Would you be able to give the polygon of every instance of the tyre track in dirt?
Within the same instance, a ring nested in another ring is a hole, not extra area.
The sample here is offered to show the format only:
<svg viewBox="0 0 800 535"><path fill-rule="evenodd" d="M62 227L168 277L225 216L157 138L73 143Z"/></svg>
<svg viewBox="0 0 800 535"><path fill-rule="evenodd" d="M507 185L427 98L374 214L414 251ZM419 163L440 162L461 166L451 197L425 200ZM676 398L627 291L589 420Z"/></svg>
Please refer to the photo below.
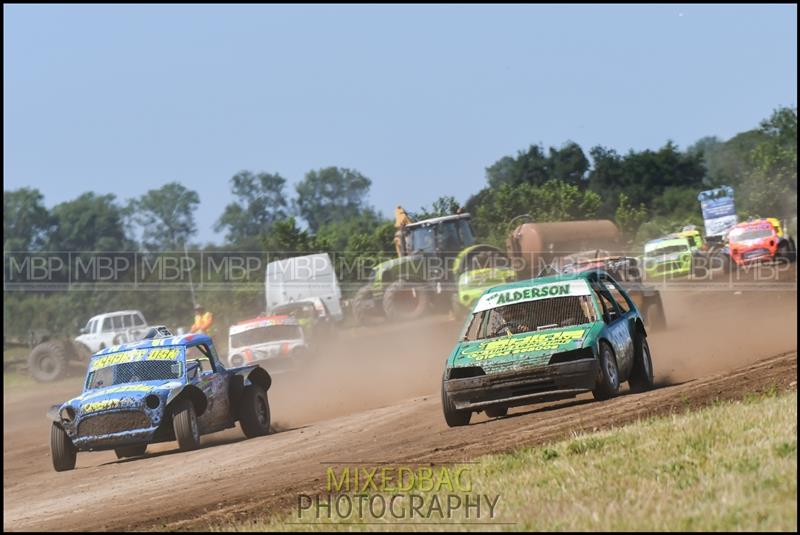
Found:
<svg viewBox="0 0 800 535"><path fill-rule="evenodd" d="M280 380L270 393L274 418L287 430L267 437L244 441L238 429L203 438L203 449L179 454L172 443L152 446L144 459L117 461L112 453L78 454L78 470L55 474L50 464L44 408L75 393L76 381L66 382L37 391L4 393L4 529L82 530L167 528L174 529L202 529L221 519L280 512L294 505L298 492L313 494L323 491L325 462L356 462L364 464L377 461L450 463L467 460L481 454L550 441L577 431L606 428L652 415L672 412L770 389L796 387L796 292L757 293L714 292L699 299L688 294L664 294L670 330L650 336L658 382L667 385L645 394L624 395L600 404L583 395L579 399L513 409L507 418L490 421L478 414L468 428L448 429L443 421L437 393L443 362L459 327L442 320L349 333L329 361L305 376Z"/></svg>

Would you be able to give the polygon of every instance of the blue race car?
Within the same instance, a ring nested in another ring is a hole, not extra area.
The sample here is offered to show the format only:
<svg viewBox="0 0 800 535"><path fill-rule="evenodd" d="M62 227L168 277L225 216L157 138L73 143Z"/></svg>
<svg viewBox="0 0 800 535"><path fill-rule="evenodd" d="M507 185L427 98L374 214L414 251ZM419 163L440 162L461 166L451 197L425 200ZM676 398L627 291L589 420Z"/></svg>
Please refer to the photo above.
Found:
<svg viewBox="0 0 800 535"><path fill-rule="evenodd" d="M227 369L222 365L210 337L200 334L173 336L164 328L152 334L153 338L106 348L94 354L90 360L82 394L62 404L51 407L47 416L53 421L51 429L51 455L55 471L72 470L75 466L77 452L114 449L118 459L144 455L148 444L176 440L182 452L199 448L200 436L233 427L238 420L247 438L267 435L270 429L270 411L266 393L272 381L267 371L256 365Z"/></svg>

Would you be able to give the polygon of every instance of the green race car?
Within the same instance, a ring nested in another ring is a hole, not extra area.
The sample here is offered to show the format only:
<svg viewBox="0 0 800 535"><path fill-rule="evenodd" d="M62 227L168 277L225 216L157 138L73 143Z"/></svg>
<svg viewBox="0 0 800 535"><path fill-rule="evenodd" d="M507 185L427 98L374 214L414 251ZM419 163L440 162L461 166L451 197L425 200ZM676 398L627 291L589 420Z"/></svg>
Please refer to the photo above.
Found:
<svg viewBox="0 0 800 535"><path fill-rule="evenodd" d="M668 277L681 277L690 275L692 271L692 262L693 252L689 240L685 237L667 237L646 242L644 249L644 270L648 279Z"/></svg>
<svg viewBox="0 0 800 535"><path fill-rule="evenodd" d="M485 411L489 417L505 416L509 407L571 397L590 390L596 399L607 399L617 394L621 383L627 380L634 391L647 389L653 386L653 367L642 316L625 290L606 271L594 270L577 274L532 279L491 287L477 300L461 334L461 339L448 358L443 376L442 401L445 419L449 427L468 425L473 412Z"/></svg>

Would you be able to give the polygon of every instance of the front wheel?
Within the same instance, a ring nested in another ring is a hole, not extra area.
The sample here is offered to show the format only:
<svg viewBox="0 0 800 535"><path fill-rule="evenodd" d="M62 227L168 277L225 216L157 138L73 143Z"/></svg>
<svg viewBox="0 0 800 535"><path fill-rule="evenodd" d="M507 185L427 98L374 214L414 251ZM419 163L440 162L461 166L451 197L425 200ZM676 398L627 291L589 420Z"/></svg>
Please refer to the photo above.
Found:
<svg viewBox="0 0 800 535"><path fill-rule="evenodd" d="M187 399L178 400L173 410L173 428L175 436L181 451L190 451L198 448L200 444L200 436L196 413L193 404Z"/></svg>
<svg viewBox="0 0 800 535"><path fill-rule="evenodd" d="M120 459L131 457L137 457L142 456L146 453L147 444L141 444L139 445L127 446L114 449L117 458Z"/></svg>
<svg viewBox="0 0 800 535"><path fill-rule="evenodd" d="M443 411L446 423L450 427L465 426L469 424L471 417L471 410L457 409L450 399L447 393L443 383L441 392Z"/></svg>
<svg viewBox="0 0 800 535"><path fill-rule="evenodd" d="M250 385L245 388L242 395L239 412L242 431L247 438L251 438L268 435L270 427L270 411L266 393L263 389L255 385Z"/></svg>
<svg viewBox="0 0 800 535"><path fill-rule="evenodd" d="M595 400L605 400L615 396L618 392L620 383L619 380L619 373L615 356L613 351L607 343L603 342L600 345L599 365L600 369L596 385L592 392Z"/></svg>
<svg viewBox="0 0 800 535"><path fill-rule="evenodd" d="M66 471L74 469L76 462L76 458L77 450L65 430L54 422L51 427L51 455L53 466L56 471Z"/></svg>
<svg viewBox="0 0 800 535"><path fill-rule="evenodd" d="M628 382L632 391L638 392L651 389L654 384L654 375L651 354L647 340L644 335L639 335L640 342L637 348L632 373Z"/></svg>

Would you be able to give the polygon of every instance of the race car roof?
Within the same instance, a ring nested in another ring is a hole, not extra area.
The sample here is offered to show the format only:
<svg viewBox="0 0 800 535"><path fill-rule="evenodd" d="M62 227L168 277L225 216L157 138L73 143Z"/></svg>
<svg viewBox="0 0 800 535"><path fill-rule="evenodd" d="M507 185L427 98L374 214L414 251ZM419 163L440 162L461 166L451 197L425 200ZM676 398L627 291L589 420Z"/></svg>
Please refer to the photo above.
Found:
<svg viewBox="0 0 800 535"><path fill-rule="evenodd" d="M256 328L262 327L266 327L274 325L300 325L296 318L286 315L272 315L270 316L263 316L241 321L231 326L229 332L231 334L235 334Z"/></svg>
<svg viewBox="0 0 800 535"><path fill-rule="evenodd" d="M590 294L589 286L587 280L590 274L605 271L599 269L579 273L536 278L495 286L485 291L478 300L473 308L473 312L479 312L508 304L548 298L573 295L577 296Z"/></svg>
<svg viewBox="0 0 800 535"><path fill-rule="evenodd" d="M103 355L129 349L142 349L154 347L177 346L191 346L204 343L211 344L212 340L208 335L197 333L186 334L164 338L148 339L107 347L93 354L92 359L96 356Z"/></svg>

